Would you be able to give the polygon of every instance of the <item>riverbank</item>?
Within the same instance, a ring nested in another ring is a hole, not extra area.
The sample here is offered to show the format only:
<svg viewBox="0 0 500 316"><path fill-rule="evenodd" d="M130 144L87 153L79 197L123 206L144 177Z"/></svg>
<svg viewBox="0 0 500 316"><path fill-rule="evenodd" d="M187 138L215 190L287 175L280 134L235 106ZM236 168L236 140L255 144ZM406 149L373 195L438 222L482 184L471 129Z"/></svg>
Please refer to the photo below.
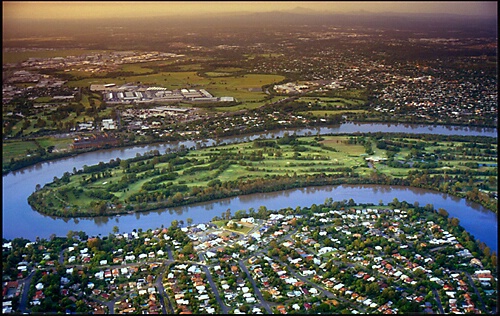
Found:
<svg viewBox="0 0 500 316"><path fill-rule="evenodd" d="M365 304L344 292L348 289L366 297L380 297L377 280L392 280L384 286L401 296L399 308L419 310L419 305L413 305L409 302L418 297L434 303L434 308L442 311L441 302L447 307L448 301L444 292L429 296L429 291L445 284L454 284L469 277L470 288L461 290L456 295L477 292L476 286L470 277L480 270L489 270L491 285L476 285L484 290L496 284L496 253L468 233L444 210L429 205L417 207L406 201L395 200L383 205L360 205L351 200L336 201L328 199L323 203L296 208L241 210L232 215L226 211L223 220L192 225L174 221L167 227L156 226L146 230L138 229L129 230L117 227L106 236L92 236L83 231L70 233L66 236L40 240L35 243L17 239L11 242L3 272L15 279L19 273L17 267L22 264L25 269L21 276L27 277L23 294L29 289L30 295L23 295L19 305L21 312L35 294L35 286L42 281L45 289L55 284L59 287L61 276L69 280L61 285L68 295L77 295L78 287L70 286L71 282L80 282L78 270L95 276L93 283L100 282L110 286L101 287L97 293L86 286L80 295L109 307L111 313L131 306L120 304L124 295L139 294L147 288L157 287L161 303L165 299L175 305L175 296L179 291L171 287L165 293L161 284L169 284L195 291L195 285L186 275L204 274L216 298L225 296L216 293L226 293L229 288L235 293L251 293L269 312L280 303L291 307L295 301L290 295L279 298L268 294L272 287L288 294L293 283L286 280L293 277L302 282L298 287L309 289L303 292L303 299L312 303L317 300L310 293L324 292L325 300L335 297L340 301L340 309L374 312L385 302L388 289L382 296L384 300L375 305ZM50 303L64 300L64 296L44 290L52 300L30 308L31 312L65 309ZM495 307L494 295L482 293L473 299L475 304L485 313ZM236 300L212 300L213 307L231 311L242 305ZM56 278L43 278L43 271L54 269L56 259L63 268ZM23 249L31 257L47 256L53 260L25 262L18 249ZM248 227L245 233L229 230L228 225ZM399 288L413 288L412 296L403 297ZM242 285L237 285L239 278L253 285L242 292ZM144 286L125 288L121 284L130 284L131 279ZM133 299L134 308L139 310L149 307ZM190 306L196 311L201 308L199 300L194 300ZM360 278L370 286L358 287ZM103 249L119 249L112 253ZM165 273L163 267L169 267L169 274ZM286 278L274 277L277 272ZM134 250L128 254L120 249ZM409 274L407 267L413 267L413 272ZM313 272L327 269L326 273ZM355 269L353 273L343 273Z"/></svg>
<svg viewBox="0 0 500 316"><path fill-rule="evenodd" d="M491 245L496 245L497 227L496 215L486 210L482 206L445 194L424 190L408 188L388 188L381 185L371 188L360 186L350 189L341 185L334 188L314 187L254 195L241 196L204 203L146 212L130 214L124 214L120 217L99 217L70 219L47 216L34 211L27 202L27 198L34 191L37 184L43 185L63 176L67 172L111 160L132 158L154 150L162 152L178 150L183 144L186 148L196 147L197 143L192 141L185 142L161 144L153 146L127 147L116 150L101 150L39 164L9 174L3 177L3 236L11 238L21 236L34 240L37 236L47 237L52 234L65 235L68 230L84 230L96 235L109 233L115 224L132 229L138 227L146 229L157 226L159 222L168 224L173 219L185 221L188 216L197 220L209 220L222 211L254 208L264 205L275 207L297 206L301 202L322 203L325 198L331 197L341 200L346 197L353 197L356 201L372 203L381 200L389 202L395 197L405 196L407 201L418 201L422 204L432 203L437 207L452 209L472 234ZM283 137L286 132L297 135L340 134L377 132L406 133L424 135L489 135L496 138L496 131L482 130L465 130L456 128L407 126L380 124L344 124L336 127L313 129L284 130L273 133L262 133L248 137L221 139L225 143L249 141L261 138L274 139ZM211 146L215 144L215 140L199 143L203 146Z"/></svg>
<svg viewBox="0 0 500 316"><path fill-rule="evenodd" d="M369 136L362 134L342 136L298 137L285 134L282 138L265 140L257 139L252 142L226 144L193 150L183 149L163 155L157 150L125 160L111 160L65 174L42 188L37 186L37 191L29 197L29 203L35 209L47 215L65 217L108 216L166 208L246 194L269 192L308 186L348 184L370 184L401 185L432 189L462 197L481 204L496 212L497 201L479 188L496 192L496 169L491 164L471 165L469 159L474 158L481 162L486 162L496 157L496 148L492 138L426 135L417 137L403 134L388 135L381 133ZM483 177L489 177L487 183Z"/></svg>
<svg viewBox="0 0 500 316"><path fill-rule="evenodd" d="M140 139L129 142L122 141L117 145L112 146L108 145L103 148L93 148L82 150L75 150L60 152L56 152L44 150L42 153L33 152L33 154L22 159L14 159L7 162L3 161L2 175L44 162L51 161L84 153L89 152L106 149L134 147L135 146L145 146L161 144L167 142L182 142L189 141L202 142L206 139L222 139L230 137L239 137L243 138L260 133L274 133L285 130L307 129L312 130L330 128L330 127L335 129L338 125L329 126L319 122L313 127L308 125L288 127L284 128L280 126L274 129L268 129L268 126L252 127L252 131L238 130L234 130L224 131L220 134L205 135L203 139L190 136L181 137L178 133L175 137L172 135L166 138L145 140L141 141ZM386 126L390 128L396 126L406 126L412 128L428 127L432 130L440 126L446 128L449 132L458 130L462 130L469 134L469 131L477 131L476 136L487 130L495 131L487 134L491 137L497 137L496 128L480 126L458 125L443 124L442 126L429 123L425 124L424 122L415 124L411 123L383 122L367 122L345 122L339 125L349 126ZM68 137L72 139L76 135L68 133ZM366 132L372 132L367 129ZM377 132L376 128L373 132Z"/></svg>

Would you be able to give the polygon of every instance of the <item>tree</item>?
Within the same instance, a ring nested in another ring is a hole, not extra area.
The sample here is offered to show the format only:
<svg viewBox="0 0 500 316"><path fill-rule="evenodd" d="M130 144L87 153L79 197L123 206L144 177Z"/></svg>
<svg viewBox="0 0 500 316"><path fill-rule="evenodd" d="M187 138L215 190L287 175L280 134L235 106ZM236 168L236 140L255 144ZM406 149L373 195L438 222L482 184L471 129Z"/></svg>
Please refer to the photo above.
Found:
<svg viewBox="0 0 500 316"><path fill-rule="evenodd" d="M261 218L266 218L264 217L268 216L268 211L266 206L260 206L258 210L258 216Z"/></svg>
<svg viewBox="0 0 500 316"><path fill-rule="evenodd" d="M120 163L120 167L125 170L125 169L129 168L130 164L131 163L127 160L121 160Z"/></svg>
<svg viewBox="0 0 500 316"><path fill-rule="evenodd" d="M98 250L101 244L101 239L97 237L93 238L88 239L87 244L88 248L92 249L95 248L95 250Z"/></svg>
<svg viewBox="0 0 500 316"><path fill-rule="evenodd" d="M193 219L191 218L187 218L187 223L189 226L193 223Z"/></svg>
<svg viewBox="0 0 500 316"><path fill-rule="evenodd" d="M171 227L173 228L177 228L179 223L177 220L173 220L171 223Z"/></svg>
<svg viewBox="0 0 500 316"><path fill-rule="evenodd" d="M400 208L401 206L401 205L400 201L396 198L395 197L391 203L388 203L394 208Z"/></svg>
<svg viewBox="0 0 500 316"><path fill-rule="evenodd" d="M490 256L491 251L489 247L486 246L483 250L483 252L486 257Z"/></svg>
<svg viewBox="0 0 500 316"><path fill-rule="evenodd" d="M438 209L438 214L446 218L447 218L449 214L448 213L445 209L441 208Z"/></svg>
<svg viewBox="0 0 500 316"><path fill-rule="evenodd" d="M178 203L184 200L183 194L181 192L177 192L173 197L173 199L172 197L174 203Z"/></svg>
<svg viewBox="0 0 500 316"><path fill-rule="evenodd" d="M80 300L76 301L76 313L81 313L81 314L90 312L89 311L89 309L86 304L83 300Z"/></svg>
<svg viewBox="0 0 500 316"><path fill-rule="evenodd" d="M407 236L403 233L401 233L400 235L399 233L399 238L403 244L405 244L407 240L406 237Z"/></svg>
<svg viewBox="0 0 500 316"><path fill-rule="evenodd" d="M113 228L113 233L117 234L119 231L118 225L117 227L116 224Z"/></svg>
<svg viewBox="0 0 500 316"><path fill-rule="evenodd" d="M183 248L182 251L183 254L190 254L194 253L194 247L192 242L187 243Z"/></svg>

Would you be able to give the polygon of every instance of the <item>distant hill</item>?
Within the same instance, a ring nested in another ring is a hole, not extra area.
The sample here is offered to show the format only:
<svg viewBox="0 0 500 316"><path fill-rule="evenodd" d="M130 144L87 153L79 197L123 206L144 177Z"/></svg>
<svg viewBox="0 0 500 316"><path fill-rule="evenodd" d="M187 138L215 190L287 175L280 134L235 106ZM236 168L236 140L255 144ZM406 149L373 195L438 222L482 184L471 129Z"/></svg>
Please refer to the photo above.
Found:
<svg viewBox="0 0 500 316"><path fill-rule="evenodd" d="M3 41L20 37L49 36L77 36L81 34L91 35L97 28L117 26L126 26L138 32L153 32L165 27L180 29L218 27L250 28L273 27L295 27L303 25L316 26L355 27L378 28L390 30L423 31L458 32L465 36L497 36L497 18L480 18L473 16L464 16L448 14L413 14L385 12L381 13L372 13L365 11L360 11L342 14L325 11L316 11L298 6L293 8L269 12L245 12L217 14L202 14L189 17L172 16L164 17L154 17L146 19L140 17L124 19L124 18L64 21L60 20L30 20L29 23L18 22L15 27L3 27Z"/></svg>

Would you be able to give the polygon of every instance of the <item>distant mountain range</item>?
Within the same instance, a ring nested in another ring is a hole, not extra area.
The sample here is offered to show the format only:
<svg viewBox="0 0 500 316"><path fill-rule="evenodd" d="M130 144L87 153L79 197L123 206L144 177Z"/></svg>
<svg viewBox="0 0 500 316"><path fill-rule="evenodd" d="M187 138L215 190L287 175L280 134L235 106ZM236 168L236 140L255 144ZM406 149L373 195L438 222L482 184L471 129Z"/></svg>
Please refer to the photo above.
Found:
<svg viewBox="0 0 500 316"><path fill-rule="evenodd" d="M226 12L210 13L218 16L235 16L252 15L256 14L261 15L290 14L311 15L353 15L360 16L358 15L379 16L423 16L432 17L441 16L469 18L485 18L484 16L464 15L453 14L445 13L425 13L393 12L389 11L379 12L373 12L365 10L361 10L345 12L339 12L334 10L334 3L332 3L332 10L324 11L320 11L312 9L299 6L290 9L286 9L263 12L238 11L234 12ZM193 15L198 15L197 13L193 13Z"/></svg>
<svg viewBox="0 0 500 316"><path fill-rule="evenodd" d="M470 36L480 35L497 36L497 17L482 17L435 13L418 14L414 13L400 13L388 12L374 13L362 10L348 13L334 13L330 11L318 11L298 6L277 11L263 12L256 12L206 13L195 14L188 16L168 16L123 18L121 17L102 19L72 20L28 20L16 22L14 27L9 27L4 18L3 35L5 39L34 36L41 34L69 33L73 35L92 32L97 28L108 27L127 26L135 30L156 30L164 27L179 28L235 27L241 28L283 27L307 25L312 26L359 27L406 30L413 31L417 30L428 31L434 30L447 31L465 31Z"/></svg>

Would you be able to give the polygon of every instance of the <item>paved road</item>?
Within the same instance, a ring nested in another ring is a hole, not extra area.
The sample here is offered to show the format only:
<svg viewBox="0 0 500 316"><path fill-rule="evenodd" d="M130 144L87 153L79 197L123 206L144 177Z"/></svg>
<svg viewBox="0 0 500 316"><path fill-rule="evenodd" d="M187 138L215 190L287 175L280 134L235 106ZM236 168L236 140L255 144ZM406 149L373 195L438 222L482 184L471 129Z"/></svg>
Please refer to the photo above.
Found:
<svg viewBox="0 0 500 316"><path fill-rule="evenodd" d="M174 257L170 248L171 247L167 247L167 253L170 260L174 260Z"/></svg>
<svg viewBox="0 0 500 316"><path fill-rule="evenodd" d="M441 301L439 297L439 295L437 291L438 290L432 289L433 293L434 293L435 297L438 307L440 313L443 314L444 314L444 310L442 306Z"/></svg>
<svg viewBox="0 0 500 316"><path fill-rule="evenodd" d="M158 290L158 294L159 296L162 309L162 314L167 314L165 302L165 297L169 305L169 309L170 314L175 312L172 307L169 299L168 296L165 292L162 280L165 273L165 266L163 266L163 271L159 274L158 275L156 279L155 284Z"/></svg>
<svg viewBox="0 0 500 316"><path fill-rule="evenodd" d="M23 285L23 289L22 291L20 303L20 307L19 308L22 313L28 312L27 308L26 308L28 301L28 293L32 279L36 271L32 271L26 278L20 281Z"/></svg>
<svg viewBox="0 0 500 316"><path fill-rule="evenodd" d="M229 309L228 308L224 303L221 298L216 285L213 280L212 276L207 266L203 265L202 266L206 274L207 279L212 289L214 295L217 302L221 308L221 313L224 314L228 314Z"/></svg>
<svg viewBox="0 0 500 316"><path fill-rule="evenodd" d="M66 249L67 248L63 248L60 252L59 254L59 258L58 260L61 265L64 263L64 252Z"/></svg>
<svg viewBox="0 0 500 316"><path fill-rule="evenodd" d="M111 301L103 301L97 298L90 298L94 301L104 306L107 306L108 308L109 314L114 314L114 308L115 302L120 298L117 298Z"/></svg>
<svg viewBox="0 0 500 316"><path fill-rule="evenodd" d="M339 299L338 297L329 291L324 289L324 288L315 283L312 282L305 277L302 276L298 274L293 270L289 267L289 271L291 275L308 284L320 291L327 297L331 299ZM284 264L284 263L280 261L279 261L283 266Z"/></svg>
<svg viewBox="0 0 500 316"><path fill-rule="evenodd" d="M288 267L291 275L297 278L315 288L323 293L327 298L331 299L335 299L349 304L351 302L350 301L342 297L336 295L327 290L323 287L322 286L317 284L305 277L300 275L293 270L288 264ZM279 262L283 265L285 266L286 264L281 261L278 259L273 257L274 260ZM362 313L366 311L364 307L360 306L358 306L362 309Z"/></svg>
<svg viewBox="0 0 500 316"><path fill-rule="evenodd" d="M241 268L246 274L248 278L252 284L254 291L261 302L261 304L265 309L268 314L273 314L273 313L269 305L266 300L265 301L255 281L251 275L249 271L242 260L238 260L239 264Z"/></svg>
<svg viewBox="0 0 500 316"><path fill-rule="evenodd" d="M482 310L485 312L487 312L485 306L485 305L480 294L477 289L469 273L465 272L466 275L469 281L469 283L472 287L473 288L476 295L477 295L478 299L482 306ZM459 272L461 271L456 271Z"/></svg>

